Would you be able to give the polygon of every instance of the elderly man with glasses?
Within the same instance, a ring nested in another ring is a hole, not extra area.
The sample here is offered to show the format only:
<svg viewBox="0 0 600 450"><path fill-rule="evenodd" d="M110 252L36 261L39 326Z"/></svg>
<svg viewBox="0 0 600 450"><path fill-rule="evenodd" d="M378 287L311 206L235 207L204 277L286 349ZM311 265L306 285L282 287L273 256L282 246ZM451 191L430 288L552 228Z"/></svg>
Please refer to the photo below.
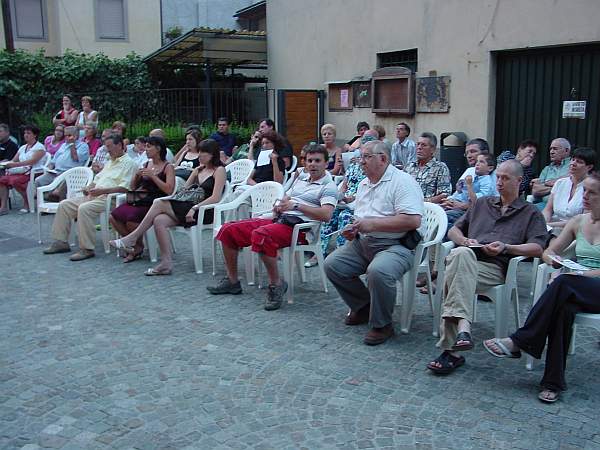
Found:
<svg viewBox="0 0 600 450"><path fill-rule="evenodd" d="M396 283L412 266L414 257L413 250L420 238L417 230L420 226L424 206L423 195L419 186L411 176L395 168L390 162L390 153L386 144L377 140L364 144L360 150L360 161L366 178L360 182L356 196L354 221L342 230L342 235L350 242L332 253L325 261L325 272L350 310L344 324L352 326L369 322L370 330L363 340L366 345L379 345L394 335L392 316L396 295ZM367 274L367 285L358 277L363 274Z"/></svg>

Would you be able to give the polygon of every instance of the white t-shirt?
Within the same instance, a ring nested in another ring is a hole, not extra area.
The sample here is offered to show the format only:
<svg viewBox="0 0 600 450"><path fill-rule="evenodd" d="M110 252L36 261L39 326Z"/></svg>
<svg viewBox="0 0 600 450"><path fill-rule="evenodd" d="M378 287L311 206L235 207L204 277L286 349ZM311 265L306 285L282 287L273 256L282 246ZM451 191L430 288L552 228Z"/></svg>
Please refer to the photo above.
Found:
<svg viewBox="0 0 600 450"><path fill-rule="evenodd" d="M35 141L37 142L28 149L26 144L22 145L19 149L17 155L17 160L20 162L26 161L33 158L35 152L42 151L46 153L45 147L39 141ZM30 169L30 166L22 166L8 169L8 173L13 174L27 173ZM47 160L43 157L34 164L31 168L34 172L41 172Z"/></svg>
<svg viewBox="0 0 600 450"><path fill-rule="evenodd" d="M373 185L367 177L360 182L356 196L354 215L357 219L364 218L389 217L399 214L423 215L424 205L424 197L420 186L411 175L403 171L398 170L393 166L389 164L381 179ZM381 238L402 238L407 232L372 232L370 236Z"/></svg>
<svg viewBox="0 0 600 450"><path fill-rule="evenodd" d="M552 188L551 193L553 196L553 214L551 220L554 221L561 221L568 220L572 217L583 212L583 182L580 182L577 186L573 197L569 201L569 196L573 185L570 177L566 177L557 180Z"/></svg>

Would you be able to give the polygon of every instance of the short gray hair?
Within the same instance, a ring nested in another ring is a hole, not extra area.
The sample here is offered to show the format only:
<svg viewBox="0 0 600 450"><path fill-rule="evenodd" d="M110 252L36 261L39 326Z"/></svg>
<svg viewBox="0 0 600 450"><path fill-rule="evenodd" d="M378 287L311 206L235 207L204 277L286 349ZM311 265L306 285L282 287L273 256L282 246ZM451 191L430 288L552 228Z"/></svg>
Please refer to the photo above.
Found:
<svg viewBox="0 0 600 450"><path fill-rule="evenodd" d="M571 148L571 145L569 141L565 138L559 137L560 138L556 138L552 141L556 141L560 144L559 145L568 150L572 149Z"/></svg>
<svg viewBox="0 0 600 450"><path fill-rule="evenodd" d="M364 145L365 148L372 148L372 153L375 154L382 154L386 155L388 161L392 160L391 159L391 155L390 148L383 141L377 140L373 140L375 141L370 141L365 144Z"/></svg>
<svg viewBox="0 0 600 450"><path fill-rule="evenodd" d="M67 126L66 128L65 126L64 133L67 134L71 134L77 137L79 136L78 130L77 127L73 126Z"/></svg>
<svg viewBox="0 0 600 450"><path fill-rule="evenodd" d="M437 148L437 139L436 135L430 132L422 132L419 137L428 139L431 145L435 148Z"/></svg>

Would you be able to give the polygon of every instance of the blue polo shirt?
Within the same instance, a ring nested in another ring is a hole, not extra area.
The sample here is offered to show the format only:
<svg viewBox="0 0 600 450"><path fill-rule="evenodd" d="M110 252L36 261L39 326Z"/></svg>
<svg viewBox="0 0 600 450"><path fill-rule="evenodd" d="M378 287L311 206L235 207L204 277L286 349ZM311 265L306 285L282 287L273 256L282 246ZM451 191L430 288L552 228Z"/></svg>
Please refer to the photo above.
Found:
<svg viewBox="0 0 600 450"><path fill-rule="evenodd" d="M51 161L54 163L54 167L57 172L60 173L64 172L70 168L82 166L86 163L89 157L89 146L84 142L78 141L72 144L64 143L61 146L53 156ZM71 156L70 145L75 145L77 154L78 161L74 161Z"/></svg>

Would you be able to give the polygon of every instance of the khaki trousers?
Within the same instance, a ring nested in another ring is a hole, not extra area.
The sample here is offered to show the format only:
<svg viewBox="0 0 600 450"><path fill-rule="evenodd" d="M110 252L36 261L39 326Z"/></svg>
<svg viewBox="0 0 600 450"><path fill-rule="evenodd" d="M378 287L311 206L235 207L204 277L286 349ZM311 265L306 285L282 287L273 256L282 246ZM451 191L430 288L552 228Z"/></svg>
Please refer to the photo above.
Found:
<svg viewBox="0 0 600 450"><path fill-rule="evenodd" d="M453 249L446 259L445 286L445 295L442 304L440 331L440 339L436 345L444 350L450 350L456 339L459 319L465 319L472 323L473 319L473 303L476 293L484 292L490 288L504 283L506 277L501 267L492 263L478 261L473 250L467 247L458 247Z"/></svg>
<svg viewBox="0 0 600 450"><path fill-rule="evenodd" d="M52 228L52 238L59 241L68 242L72 220L77 219L79 246L82 249L93 251L96 246L96 225L97 219L101 213L105 211L106 194L101 196L92 198L88 197L81 197L63 200L60 202Z"/></svg>

